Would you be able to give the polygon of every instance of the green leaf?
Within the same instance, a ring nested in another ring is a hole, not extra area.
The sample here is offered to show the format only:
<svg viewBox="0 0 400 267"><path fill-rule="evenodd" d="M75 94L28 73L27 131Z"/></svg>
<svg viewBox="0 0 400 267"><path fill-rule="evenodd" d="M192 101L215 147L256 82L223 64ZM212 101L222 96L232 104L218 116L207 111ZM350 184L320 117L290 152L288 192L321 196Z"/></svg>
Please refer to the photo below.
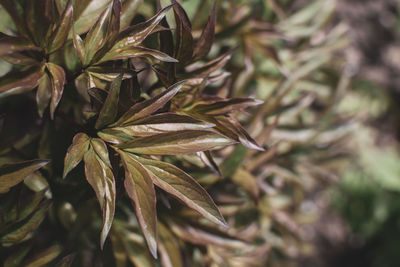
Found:
<svg viewBox="0 0 400 267"><path fill-rule="evenodd" d="M84 64L85 60L85 48L84 43L80 36L77 33L76 35L74 30L73 32L73 44L78 57L82 65Z"/></svg>
<svg viewBox="0 0 400 267"><path fill-rule="evenodd" d="M157 258L157 226L156 203L156 196L150 173L145 169L145 167L129 154L118 150L124 165L125 171L125 179L124 183L126 192L135 204L136 215L150 251L155 258Z"/></svg>
<svg viewBox="0 0 400 267"><path fill-rule="evenodd" d="M50 38L49 49L49 53L51 53L61 48L65 42L70 32L71 28L73 24L73 11L72 0L68 0L67 4L60 18L58 23L55 28L55 30L52 34Z"/></svg>
<svg viewBox="0 0 400 267"><path fill-rule="evenodd" d="M165 91L160 94L145 101L136 104L131 107L114 125L125 125L133 121L144 118L152 114L164 106L168 101L172 99L183 86L187 81L180 81L169 88Z"/></svg>
<svg viewBox="0 0 400 267"><path fill-rule="evenodd" d="M23 37L19 37L9 36L5 36L0 38L0 56L1 56L27 50L39 50L39 48L34 45L29 39Z"/></svg>
<svg viewBox="0 0 400 267"><path fill-rule="evenodd" d="M137 57L150 57L161 61L168 62L177 62L177 60L164 53L157 50L152 49L138 46L125 46L127 47L117 48L119 49L114 49L106 53L101 59L101 60L96 63L97 64L112 60L116 60L132 58Z"/></svg>
<svg viewBox="0 0 400 267"><path fill-rule="evenodd" d="M96 194L98 200L103 214L103 223L102 230L100 238L100 245L102 249L104 244L104 243L112 224L113 219L115 210L115 195L116 191L115 186L115 180L111 168L98 155L95 151L92 145L88 149L84 156L85 168L85 175L87 180L94 190ZM108 155L107 151L107 160L109 163ZM93 144L93 140L91 140L91 145ZM106 153L102 152L101 154Z"/></svg>
<svg viewBox="0 0 400 267"><path fill-rule="evenodd" d="M226 227L226 222L212 199L204 188L192 177L180 169L171 164L160 161L147 159L135 156L135 158L145 166L153 175L151 176L154 184L183 201L186 205L199 212L199 213L213 222Z"/></svg>
<svg viewBox="0 0 400 267"><path fill-rule="evenodd" d="M0 78L0 98L6 96L23 92L35 88L38 84L39 81L43 74L43 69L39 66L33 66L29 68L21 71L15 72L10 72L6 75Z"/></svg>
<svg viewBox="0 0 400 267"><path fill-rule="evenodd" d="M62 97L64 86L66 82L66 77L63 68L58 65L48 62L50 63L46 63L47 68L50 74L51 83L52 87L52 95L50 103L50 113L52 120L54 117L54 113L57 106Z"/></svg>
<svg viewBox="0 0 400 267"><path fill-rule="evenodd" d="M163 113L161 114L154 115L143 119L137 120L133 122L122 127L114 127L110 129L116 132L120 132L133 137L133 136L140 137L153 135L163 133L170 132L174 132L184 130L198 130L210 128L214 126L213 124L198 120L189 116L184 115L180 115L172 113Z"/></svg>
<svg viewBox="0 0 400 267"><path fill-rule="evenodd" d="M214 41L214 37L216 20L216 3L214 3L213 7L210 13L207 24L203 30L199 40L198 41L195 46L193 54L194 56L194 61L201 59L207 56L211 48Z"/></svg>
<svg viewBox="0 0 400 267"><path fill-rule="evenodd" d="M23 262L23 266L28 267L32 267L43 266L52 261L62 252L62 247L59 245L55 245L43 250L36 254L32 257L28 259Z"/></svg>
<svg viewBox="0 0 400 267"><path fill-rule="evenodd" d="M229 139L212 131L200 130L187 130L183 131L180 131L160 134L152 136L137 138L128 143L119 145L118 147L128 152L151 155L175 155L192 153L200 151L210 150L220 146L224 146L234 143Z"/></svg>
<svg viewBox="0 0 400 267"><path fill-rule="evenodd" d="M118 35L116 44L113 46L113 50L129 46L137 46L143 42L150 33L152 33L155 28L159 23L166 15L172 6L172 5L166 7L160 11L154 16L148 20L144 22L131 26L124 30Z"/></svg>
<svg viewBox="0 0 400 267"><path fill-rule="evenodd" d="M67 153L66 153L64 161L64 165L63 178L65 178L68 173L74 168L78 165L78 164L83 158L87 150L88 150L90 139L85 133L79 133L74 136L72 143L68 149Z"/></svg>
<svg viewBox="0 0 400 267"><path fill-rule="evenodd" d="M50 101L52 92L52 87L50 78L47 72L45 72L43 76L40 79L38 84L38 88L36 94L36 101L37 103L39 116L42 117L44 113L44 112L48 105Z"/></svg>
<svg viewBox="0 0 400 267"><path fill-rule="evenodd" d="M103 140L102 140L98 138L93 138L90 140L90 144L99 158L110 168L111 168L111 164L109 159L108 150L106 145Z"/></svg>
<svg viewBox="0 0 400 267"><path fill-rule="evenodd" d="M0 168L0 193L4 193L8 191L12 187L24 180L28 176L37 170L49 163L49 160L36 159L36 160L23 161L21 162L2 165Z"/></svg>
<svg viewBox="0 0 400 267"><path fill-rule="evenodd" d="M32 231L38 227L44 218L50 205L50 200L42 204L34 214L24 221L14 226L4 235L0 237L0 243L4 245L9 244L14 244L20 241L28 235Z"/></svg>
<svg viewBox="0 0 400 267"><path fill-rule="evenodd" d="M114 122L116 115L117 117L118 107L119 95L123 74L120 74L111 84L109 92L104 104L99 114L99 116L96 122L95 128L98 129L104 128L105 126Z"/></svg>
<svg viewBox="0 0 400 267"><path fill-rule="evenodd" d="M100 138L109 143L116 144L120 144L128 142L132 140L134 138L133 137L121 131L116 130L113 128L106 128L97 133Z"/></svg>

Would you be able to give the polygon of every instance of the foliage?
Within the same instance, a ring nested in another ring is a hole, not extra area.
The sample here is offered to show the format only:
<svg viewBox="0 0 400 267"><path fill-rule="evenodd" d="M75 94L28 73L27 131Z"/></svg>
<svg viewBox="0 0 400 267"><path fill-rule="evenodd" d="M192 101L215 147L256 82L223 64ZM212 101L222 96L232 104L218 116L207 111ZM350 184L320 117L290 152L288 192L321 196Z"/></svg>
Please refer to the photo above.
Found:
<svg viewBox="0 0 400 267"><path fill-rule="evenodd" d="M47 264L86 266L260 266L281 266L306 251L301 225L310 221L313 215L305 208L306 192L316 186L317 180L334 175L346 155L338 144L354 127L336 108L349 82L347 72L343 70L343 60L335 53L347 45L346 28L341 24L325 27L334 11L334 2L315 1L291 15L290 1L217 1L199 1L198 6L183 2L126 0L24 1L1 0L0 54L6 74L0 78L0 103L2 111L0 186L0 226L1 258L4 266L41 266Z"/></svg>

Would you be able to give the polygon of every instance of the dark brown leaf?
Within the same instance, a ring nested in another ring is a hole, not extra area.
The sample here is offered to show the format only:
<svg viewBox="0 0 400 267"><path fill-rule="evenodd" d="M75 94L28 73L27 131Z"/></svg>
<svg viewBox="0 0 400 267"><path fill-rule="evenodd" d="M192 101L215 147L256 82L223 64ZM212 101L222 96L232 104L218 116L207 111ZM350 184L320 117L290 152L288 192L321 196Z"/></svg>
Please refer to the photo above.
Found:
<svg viewBox="0 0 400 267"><path fill-rule="evenodd" d="M57 106L62 97L64 86L66 82L66 77L63 68L55 64L48 62L50 63L46 63L47 68L51 76L50 77L52 88L52 95L50 103L50 115L53 120L54 117L54 113Z"/></svg>
<svg viewBox="0 0 400 267"><path fill-rule="evenodd" d="M194 49L194 61L201 59L208 55L214 41L214 37L216 20L216 3L214 3L213 7L210 13L207 24L203 30L199 40L198 41Z"/></svg>

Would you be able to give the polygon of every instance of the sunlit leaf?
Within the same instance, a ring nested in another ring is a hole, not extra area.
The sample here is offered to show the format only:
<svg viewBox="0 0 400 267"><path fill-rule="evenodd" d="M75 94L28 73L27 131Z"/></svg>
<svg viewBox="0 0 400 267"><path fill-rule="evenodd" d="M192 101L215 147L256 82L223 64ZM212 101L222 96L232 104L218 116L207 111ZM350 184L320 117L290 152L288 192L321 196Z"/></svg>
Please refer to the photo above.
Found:
<svg viewBox="0 0 400 267"><path fill-rule="evenodd" d="M187 205L197 211L205 217L217 224L224 226L226 226L226 222L220 213L217 207L209 195L196 180L186 173L173 165L165 162L147 159L135 156L135 158L139 161L153 174L151 177L156 185L171 194L183 201Z"/></svg>
<svg viewBox="0 0 400 267"><path fill-rule="evenodd" d="M0 56L1 56L27 50L39 50L39 48L34 45L29 39L23 37L7 36L2 36L4 37L0 37Z"/></svg>
<svg viewBox="0 0 400 267"><path fill-rule="evenodd" d="M72 0L68 0L68 1L64 10L61 15L60 19L56 27L49 40L50 41L49 46L49 53L53 52L61 48L65 42L70 32L72 26L73 20L73 9Z"/></svg>
<svg viewBox="0 0 400 267"><path fill-rule="evenodd" d="M201 151L210 150L215 148L232 144L233 141L223 136L211 131L201 130L186 130L184 131L180 131L160 134L152 136L137 138L128 143L119 145L119 148L129 152L141 154L156 155L175 155L191 153Z"/></svg>
<svg viewBox="0 0 400 267"><path fill-rule="evenodd" d="M102 57L100 61L96 62L98 63L96 64L112 60L126 59L136 57L148 57L156 59L161 61L168 62L177 62L177 60L166 54L157 50L152 49L139 46L128 46L120 48L111 50Z"/></svg>
<svg viewBox="0 0 400 267"><path fill-rule="evenodd" d="M72 143L68 149L67 153L66 153L64 161L64 165L63 178L65 178L68 173L74 168L76 167L78 163L82 160L87 150L88 150L90 139L85 133L79 133L74 136Z"/></svg>
<svg viewBox="0 0 400 267"><path fill-rule="evenodd" d="M129 136L137 136L139 137L148 136L161 133L172 132L184 130L198 130L210 128L214 126L213 124L201 121L186 115L180 115L172 113L164 113L155 115L146 118L137 120L129 124L125 125L121 127L116 127L110 128L111 131L124 133Z"/></svg>
<svg viewBox="0 0 400 267"><path fill-rule="evenodd" d="M172 97L176 95L178 91L182 88L186 81L180 81L169 88L165 91L158 95L152 98L134 105L113 125L125 125L133 121L144 118L152 114L164 106L168 101L172 99Z"/></svg>
<svg viewBox="0 0 400 267"><path fill-rule="evenodd" d="M11 72L4 76L0 78L0 97L4 97L10 95L20 93L35 88L38 84L39 81L43 74L43 69L39 66L34 66L22 71L18 71L18 73Z"/></svg>
<svg viewBox="0 0 400 267"><path fill-rule="evenodd" d="M50 103L50 111L51 119L52 117L53 119L55 110L58 104L61 99L66 81L66 78L65 73L63 68L55 64L51 63L46 63L47 68L51 76L50 78L52 87L52 95Z"/></svg>
<svg viewBox="0 0 400 267"><path fill-rule="evenodd" d="M150 251L155 258L157 258L157 218L155 209L156 207L156 200L153 182L150 174L143 165L136 160L132 155L124 152L119 152L123 161L125 170L125 179L124 183L126 192L135 204L136 215Z"/></svg>

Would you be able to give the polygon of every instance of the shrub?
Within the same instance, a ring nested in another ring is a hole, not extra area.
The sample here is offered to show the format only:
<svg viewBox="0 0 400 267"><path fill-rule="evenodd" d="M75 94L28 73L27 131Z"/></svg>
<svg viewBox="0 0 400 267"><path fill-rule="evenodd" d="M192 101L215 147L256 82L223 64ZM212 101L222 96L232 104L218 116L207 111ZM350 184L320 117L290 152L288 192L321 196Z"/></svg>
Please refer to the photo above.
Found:
<svg viewBox="0 0 400 267"><path fill-rule="evenodd" d="M190 7L190 17L176 0L163 8L157 3L132 0L46 1L2 0L0 54L6 74L0 80L0 101L2 112L0 187L0 230L1 256L4 266L40 266L48 264L87 266L152 266L160 263L164 266L265 266L266 262L283 266L288 258L297 257L307 249L302 242L304 235L300 225L309 220L305 199L306 192L316 184L315 178L333 175L332 162L341 161L343 152L334 146L351 128L348 124L336 130L345 120L335 108L349 80L346 73L339 75L336 70L344 64L335 52L346 45L345 28L341 25L324 28L334 9L334 5L316 1L292 15L285 5L274 4L272 9L262 1L220 1L216 4L206 1Z"/></svg>

